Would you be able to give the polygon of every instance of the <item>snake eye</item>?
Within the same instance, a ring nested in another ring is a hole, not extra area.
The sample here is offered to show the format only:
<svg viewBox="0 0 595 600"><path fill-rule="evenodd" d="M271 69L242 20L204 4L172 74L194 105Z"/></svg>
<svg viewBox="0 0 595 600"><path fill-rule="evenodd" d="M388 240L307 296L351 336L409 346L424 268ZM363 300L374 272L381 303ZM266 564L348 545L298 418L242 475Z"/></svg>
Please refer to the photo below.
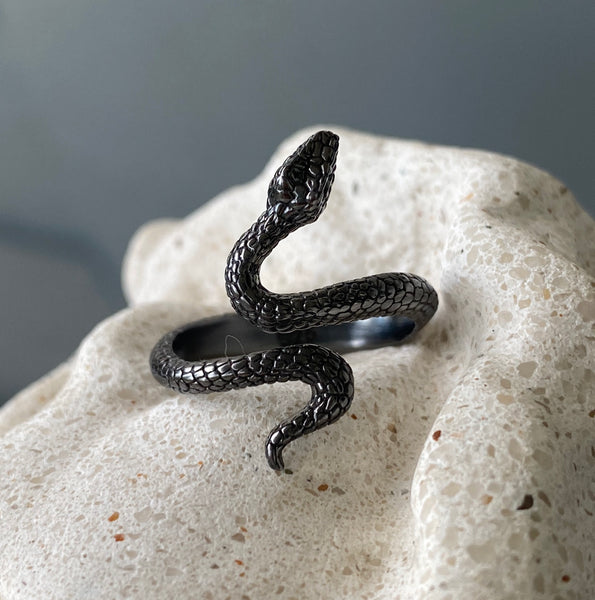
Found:
<svg viewBox="0 0 595 600"><path fill-rule="evenodd" d="M267 198L267 207L270 208L274 206L285 207L289 206L295 198L295 191L292 185L283 175L278 172L275 175L269 186Z"/></svg>

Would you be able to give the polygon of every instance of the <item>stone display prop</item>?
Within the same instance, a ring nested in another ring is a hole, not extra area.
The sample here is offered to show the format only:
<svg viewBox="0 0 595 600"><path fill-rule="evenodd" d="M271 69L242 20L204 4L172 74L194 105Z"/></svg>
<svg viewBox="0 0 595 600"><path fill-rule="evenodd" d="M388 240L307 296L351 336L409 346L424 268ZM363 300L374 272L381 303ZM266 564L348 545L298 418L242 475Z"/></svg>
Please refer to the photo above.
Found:
<svg viewBox="0 0 595 600"><path fill-rule="evenodd" d="M318 127L298 132L282 144L260 176L248 184L231 188L185 219L150 222L132 239L124 264L123 280L130 307L99 324L85 339L71 360L20 393L0 411L0 598L71 598L216 599L231 598L504 600L522 598L590 598L595 596L595 225L560 182L536 168L501 155L379 137L332 127L342 137L335 184L324 216L284 241L263 266L263 283L276 292L299 291L382 271L415 272L429 280L440 293L440 308L432 321L411 343L348 355L357 386L350 414L334 425L289 446L286 456L287 472L275 473L263 462L262 447L271 426L303 404L308 387L298 383L278 384L208 396L181 396L158 385L149 374L148 357L154 342L168 330L187 321L229 311L222 278L228 251L261 211L269 179L279 162Z"/></svg>

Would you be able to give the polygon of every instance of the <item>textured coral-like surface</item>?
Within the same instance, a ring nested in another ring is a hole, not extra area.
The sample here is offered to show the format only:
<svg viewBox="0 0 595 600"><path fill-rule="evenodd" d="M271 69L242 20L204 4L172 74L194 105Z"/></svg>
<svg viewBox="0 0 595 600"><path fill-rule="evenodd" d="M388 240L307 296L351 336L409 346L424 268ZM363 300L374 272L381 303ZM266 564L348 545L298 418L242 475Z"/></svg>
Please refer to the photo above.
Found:
<svg viewBox="0 0 595 600"><path fill-rule="evenodd" d="M150 375L147 359L154 342L168 330L190 320L230 310L222 279L227 252L264 208L268 182L275 168L312 130L299 132L283 143L261 175L249 184L230 189L183 221L161 221L144 226L132 241L124 266L124 283L131 307L95 327L69 362L17 395L0 413L0 600L21 598L340 599L582 599L595 597L595 225L560 182L534 167L497 155L376 137L335 128L341 139L336 180L328 208L318 222L289 236L263 265L263 282L275 291L299 291L377 272L407 270L427 278L438 289L441 303L437 315L410 344L347 355L355 376L355 398L348 415L332 426L299 440L285 451L290 472L276 473L267 467L262 448L270 428L307 401L309 389L301 383L278 384L206 396L181 396L159 386Z"/></svg>

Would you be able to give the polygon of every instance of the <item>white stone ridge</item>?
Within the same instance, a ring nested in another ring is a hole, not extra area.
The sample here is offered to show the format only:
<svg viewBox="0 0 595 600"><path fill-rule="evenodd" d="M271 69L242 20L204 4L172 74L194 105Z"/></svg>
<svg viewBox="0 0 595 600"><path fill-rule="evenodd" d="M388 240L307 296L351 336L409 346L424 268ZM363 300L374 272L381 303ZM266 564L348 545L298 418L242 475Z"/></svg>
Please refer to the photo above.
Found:
<svg viewBox="0 0 595 600"><path fill-rule="evenodd" d="M263 447L270 428L308 401L309 390L301 383L278 384L207 396L182 396L161 387L151 376L147 360L153 344L169 329L192 319L230 311L223 284L224 260L236 240L265 208L266 189L274 169L316 128L300 131L284 142L255 181L228 190L184 220L149 223L131 241L122 276L130 307L95 327L68 364L17 395L0 413L0 600L106 598L247 599L502 600L544 598L585 599L595 597L595 224L558 180L534 167L499 155L379 137L332 127L341 137L336 179L327 210L318 221L288 237L264 264L262 281L273 291L299 291L374 273L405 270L426 277L439 291L440 307L432 322L408 345L347 355L357 382L353 408L339 423L294 442L283 455L291 473L274 473L266 464Z"/></svg>

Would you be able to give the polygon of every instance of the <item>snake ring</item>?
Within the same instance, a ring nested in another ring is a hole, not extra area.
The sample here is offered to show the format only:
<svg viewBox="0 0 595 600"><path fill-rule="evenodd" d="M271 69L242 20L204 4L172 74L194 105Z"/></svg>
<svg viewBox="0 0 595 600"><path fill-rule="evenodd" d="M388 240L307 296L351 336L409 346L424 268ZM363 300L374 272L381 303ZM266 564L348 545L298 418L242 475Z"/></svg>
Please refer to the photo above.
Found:
<svg viewBox="0 0 595 600"><path fill-rule="evenodd" d="M337 421L350 408L354 392L353 370L340 354L392 345L423 327L432 317L438 306L437 294L429 283L417 275L402 273L384 273L338 283L308 292L277 294L266 289L260 282L260 267L279 242L300 227L316 221L326 206L334 178L339 138L333 132L321 131L308 138L277 170L268 188L267 208L237 242L229 255L225 272L226 292L236 312L187 324L166 334L152 349L150 360L152 374L160 383L182 393L210 393L297 379L311 386L311 397L306 406L295 416L278 424L268 436L265 451L269 466L277 471L284 468L282 451L291 441ZM242 351L230 356L225 344L231 339L239 340Z"/></svg>

